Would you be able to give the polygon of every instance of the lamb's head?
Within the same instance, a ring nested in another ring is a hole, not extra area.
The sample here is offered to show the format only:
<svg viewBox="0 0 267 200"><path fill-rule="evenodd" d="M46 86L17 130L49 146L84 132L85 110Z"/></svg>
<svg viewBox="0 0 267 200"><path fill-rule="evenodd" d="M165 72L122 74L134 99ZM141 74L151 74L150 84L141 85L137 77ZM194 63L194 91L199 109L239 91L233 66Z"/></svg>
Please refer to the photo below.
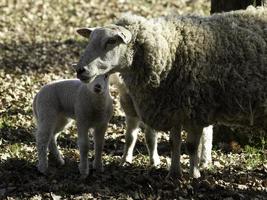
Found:
<svg viewBox="0 0 267 200"><path fill-rule="evenodd" d="M107 75L98 75L100 76L95 77L93 81L89 83L87 83L87 86L89 90L93 93L98 95L105 94L109 92L109 76Z"/></svg>
<svg viewBox="0 0 267 200"><path fill-rule="evenodd" d="M86 48L84 53L81 57L76 67L77 77L81 80L85 82L90 82L94 80L98 75L109 74L114 72L118 72L127 67L125 60L125 55L127 51L127 46L130 42L132 37L131 32L121 26L113 25L97 28L81 28L76 31L84 37L88 38L89 42Z"/></svg>

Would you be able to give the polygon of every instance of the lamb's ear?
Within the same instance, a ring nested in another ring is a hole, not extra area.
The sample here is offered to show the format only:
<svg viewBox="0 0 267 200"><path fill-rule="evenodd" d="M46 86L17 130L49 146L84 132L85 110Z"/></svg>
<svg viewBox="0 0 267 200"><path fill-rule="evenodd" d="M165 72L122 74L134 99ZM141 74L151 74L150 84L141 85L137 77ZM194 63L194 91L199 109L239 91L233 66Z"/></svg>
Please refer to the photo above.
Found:
<svg viewBox="0 0 267 200"><path fill-rule="evenodd" d="M121 26L119 26L118 32L118 36L122 39L125 44L127 44L131 41L132 37L132 33L127 29Z"/></svg>
<svg viewBox="0 0 267 200"><path fill-rule="evenodd" d="M76 69L77 65L77 63L72 63L72 65L71 65L73 69Z"/></svg>
<svg viewBox="0 0 267 200"><path fill-rule="evenodd" d="M89 38L91 33L93 32L91 31L93 31L97 28L78 28L76 31L78 34L86 38Z"/></svg>

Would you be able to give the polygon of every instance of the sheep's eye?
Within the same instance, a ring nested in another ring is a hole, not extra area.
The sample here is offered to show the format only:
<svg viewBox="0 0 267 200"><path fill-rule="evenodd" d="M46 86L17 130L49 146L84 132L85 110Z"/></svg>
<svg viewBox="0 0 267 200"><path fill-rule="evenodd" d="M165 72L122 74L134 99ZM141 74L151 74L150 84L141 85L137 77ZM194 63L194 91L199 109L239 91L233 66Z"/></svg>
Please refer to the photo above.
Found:
<svg viewBox="0 0 267 200"><path fill-rule="evenodd" d="M112 38L108 40L107 41L105 45L105 47L106 49L112 47L116 44L117 40L113 38Z"/></svg>

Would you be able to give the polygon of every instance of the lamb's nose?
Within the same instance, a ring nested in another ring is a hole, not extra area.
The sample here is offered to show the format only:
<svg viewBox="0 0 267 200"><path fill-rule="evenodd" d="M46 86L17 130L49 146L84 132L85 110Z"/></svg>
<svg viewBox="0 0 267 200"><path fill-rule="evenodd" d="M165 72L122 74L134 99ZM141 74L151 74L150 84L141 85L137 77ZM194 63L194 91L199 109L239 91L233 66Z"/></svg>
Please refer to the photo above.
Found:
<svg viewBox="0 0 267 200"><path fill-rule="evenodd" d="M96 84L94 87L94 92L96 93L100 93L102 89L101 85L100 84Z"/></svg>

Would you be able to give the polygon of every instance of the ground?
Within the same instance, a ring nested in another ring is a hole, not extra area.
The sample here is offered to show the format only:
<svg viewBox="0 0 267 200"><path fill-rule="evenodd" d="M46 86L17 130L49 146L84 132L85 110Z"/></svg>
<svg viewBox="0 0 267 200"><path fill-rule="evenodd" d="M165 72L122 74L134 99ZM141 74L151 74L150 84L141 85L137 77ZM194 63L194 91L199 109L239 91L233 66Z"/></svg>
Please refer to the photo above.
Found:
<svg viewBox="0 0 267 200"><path fill-rule="evenodd" d="M177 13L182 14L194 13L202 15L209 15L209 0L164 0L160 1L154 0L95 0L87 1L83 0L45 1L41 0L31 1L26 0L12 1L2 0L0 4L0 123L0 199L142 199L267 199L267 174L266 151L265 147L266 139L262 137L261 145L243 147L240 151L226 153L218 148L212 152L213 162L210 168L203 170L201 179L191 180L188 175L188 157L183 147L182 165L184 174L183 178L178 181L165 180L168 170L170 153L168 143L168 133L159 133L159 152L161 160L161 166L157 169L148 167L148 158L143 135L140 131L133 164L124 166L119 165L123 150L125 127L125 119L119 107L117 90L112 89L112 94L114 98L115 111L107 132L104 153L105 170L102 174L91 171L89 177L84 180L80 180L78 169L79 155L76 142L77 137L74 125L59 136L59 145L66 161L66 166L59 168L51 164L50 173L46 176L38 173L36 167L37 160L34 133L35 126L32 116L32 99L41 86L53 80L76 77L71 65L77 61L87 42L74 32L77 27L102 25L109 23L124 12L131 12L148 17ZM93 160L93 150L91 147L90 160Z"/></svg>

